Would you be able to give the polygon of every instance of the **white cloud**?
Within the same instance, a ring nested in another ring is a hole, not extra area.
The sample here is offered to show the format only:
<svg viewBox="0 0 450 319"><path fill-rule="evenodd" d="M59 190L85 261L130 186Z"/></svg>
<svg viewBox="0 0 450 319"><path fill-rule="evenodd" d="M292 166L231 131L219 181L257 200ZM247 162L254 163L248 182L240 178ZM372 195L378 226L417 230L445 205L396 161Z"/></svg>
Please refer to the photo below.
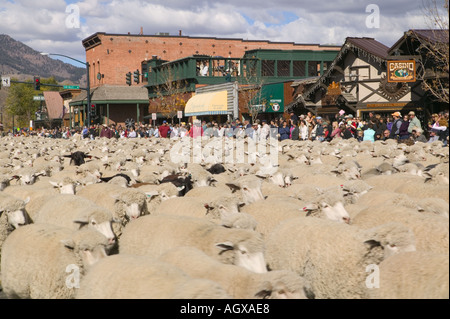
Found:
<svg viewBox="0 0 450 319"><path fill-rule="evenodd" d="M80 41L90 35L99 32L126 34L128 32L138 34L142 25L145 34L155 34L159 32L168 32L175 35L182 29L184 35L241 38L253 40L262 40L342 45L346 37L372 37L390 47L409 28L427 28L424 18L423 1L393 0L364 1L356 0L338 0L322 2L305 0L228 0L224 1L200 0L155 0L151 1L137 0L113 0L109 1L95 0L68 1L60 0L0 0L0 20L2 24L1 32L27 44L36 50L57 52L79 58L84 59L85 53ZM366 7L375 1L380 10L380 28L372 29L366 27L365 22L367 16ZM69 14L65 10L70 3L79 8L80 28L68 28L66 21Z"/></svg>

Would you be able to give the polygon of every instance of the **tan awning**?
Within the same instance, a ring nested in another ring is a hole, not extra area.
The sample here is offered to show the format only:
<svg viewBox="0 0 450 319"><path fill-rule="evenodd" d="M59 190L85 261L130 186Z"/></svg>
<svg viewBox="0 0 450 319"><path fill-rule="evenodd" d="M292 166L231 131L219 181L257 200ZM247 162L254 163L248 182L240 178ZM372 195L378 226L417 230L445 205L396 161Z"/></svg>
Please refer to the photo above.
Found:
<svg viewBox="0 0 450 319"><path fill-rule="evenodd" d="M184 113L185 113L185 116L215 115L228 114L227 96L227 92L225 89L224 91L205 93L196 95L189 99L186 105Z"/></svg>

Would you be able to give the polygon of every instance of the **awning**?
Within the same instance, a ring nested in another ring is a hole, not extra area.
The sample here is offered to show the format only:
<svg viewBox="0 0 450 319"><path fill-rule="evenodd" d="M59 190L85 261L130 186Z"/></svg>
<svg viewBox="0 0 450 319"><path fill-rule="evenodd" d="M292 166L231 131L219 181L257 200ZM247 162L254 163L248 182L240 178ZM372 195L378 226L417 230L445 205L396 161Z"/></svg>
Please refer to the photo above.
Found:
<svg viewBox="0 0 450 319"><path fill-rule="evenodd" d="M214 92L208 93L198 94L189 99L186 105L185 110L185 116L215 115L224 115L228 114L227 96L227 92L225 89L224 91Z"/></svg>

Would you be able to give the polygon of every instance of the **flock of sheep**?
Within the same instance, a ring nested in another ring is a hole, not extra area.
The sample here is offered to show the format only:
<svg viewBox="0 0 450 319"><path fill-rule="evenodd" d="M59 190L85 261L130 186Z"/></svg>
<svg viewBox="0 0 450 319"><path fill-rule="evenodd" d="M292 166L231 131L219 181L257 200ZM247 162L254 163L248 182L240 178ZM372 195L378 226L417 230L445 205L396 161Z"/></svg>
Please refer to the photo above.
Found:
<svg viewBox="0 0 450 319"><path fill-rule="evenodd" d="M449 149L440 142L407 145L393 141L359 142L355 140L266 142L263 148L251 149L251 141L244 139L231 142L224 139L196 140L185 138L184 143L201 146L196 162L187 156L178 139L100 139L79 141L36 137L5 137L0 140L0 222L1 293L4 298L161 299L254 299L279 298L302 299L380 299L449 298ZM267 150L276 149L276 164Z"/></svg>

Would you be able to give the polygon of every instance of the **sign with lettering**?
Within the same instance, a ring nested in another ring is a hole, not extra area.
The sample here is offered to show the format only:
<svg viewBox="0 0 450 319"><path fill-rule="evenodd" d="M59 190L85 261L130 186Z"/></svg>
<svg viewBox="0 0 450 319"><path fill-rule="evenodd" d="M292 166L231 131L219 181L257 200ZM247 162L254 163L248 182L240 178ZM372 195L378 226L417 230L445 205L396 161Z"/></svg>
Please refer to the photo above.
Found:
<svg viewBox="0 0 450 319"><path fill-rule="evenodd" d="M416 82L416 69L415 60L391 60L387 62L387 66L388 82Z"/></svg>

